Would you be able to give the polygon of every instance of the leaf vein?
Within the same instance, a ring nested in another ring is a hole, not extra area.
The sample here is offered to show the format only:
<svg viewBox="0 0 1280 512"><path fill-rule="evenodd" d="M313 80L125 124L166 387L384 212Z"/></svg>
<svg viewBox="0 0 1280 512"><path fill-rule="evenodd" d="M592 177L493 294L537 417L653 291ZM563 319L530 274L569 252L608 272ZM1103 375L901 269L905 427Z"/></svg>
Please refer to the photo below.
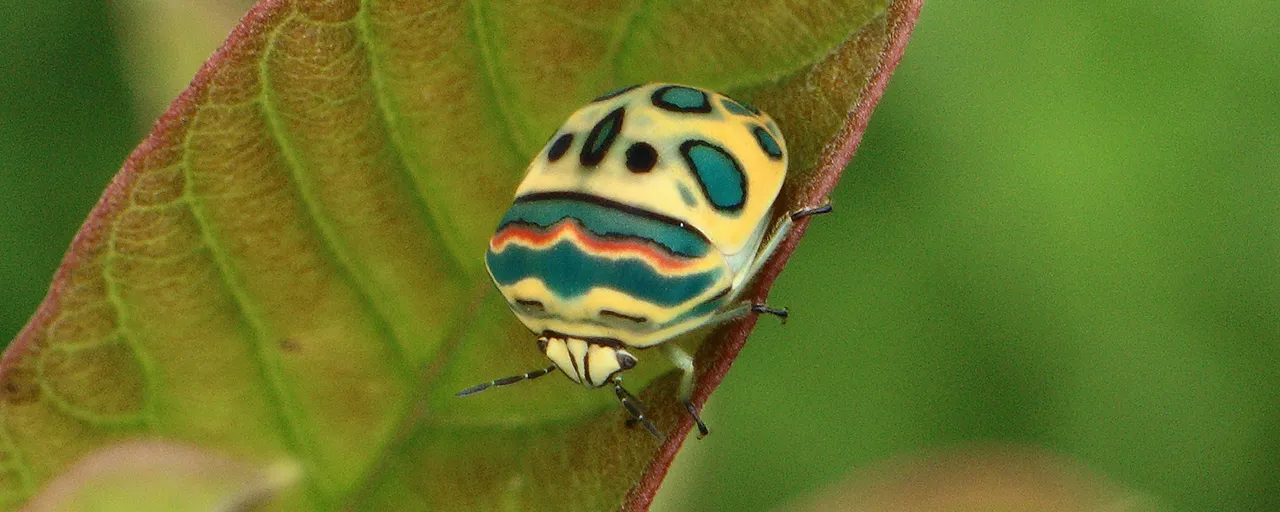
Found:
<svg viewBox="0 0 1280 512"><path fill-rule="evenodd" d="M318 466L317 449L301 429L302 421L298 406L289 391L279 368L280 364L268 335L269 328L262 312L258 311L236 271L228 249L218 240L213 223L194 187L195 175L191 160L191 136L202 112L197 108L183 137L182 170L184 181L184 195L200 234L201 241L208 250L223 284L251 331L256 345L259 366L268 391L266 398L274 404L287 446L300 456L300 462L312 478L307 478L309 491L326 503L331 500L316 481ZM280 31L292 18L281 20L268 36L268 48L259 62L259 76L265 75L265 63Z"/></svg>
<svg viewBox="0 0 1280 512"><path fill-rule="evenodd" d="M604 65L600 67L608 71L611 86L621 85L615 82L620 81L621 59L622 51L624 46L632 34L632 30L644 10L647 0L632 0L613 28L602 61Z"/></svg>
<svg viewBox="0 0 1280 512"><path fill-rule="evenodd" d="M21 487L23 501L34 493L36 487L35 476L25 461L25 457L23 452L14 441L6 422L0 422L0 444L3 448L7 460L2 469L13 470L18 476L18 481ZM0 415L9 416L3 412L7 412L8 404L0 408Z"/></svg>
<svg viewBox="0 0 1280 512"><path fill-rule="evenodd" d="M467 281L469 277L462 262L464 250L456 244L451 244L444 234L443 215L439 215L443 207L433 204L428 195L423 193L428 187L418 176L427 174L425 164L418 159L410 158L409 147L401 132L395 128L395 115L392 111L390 95L387 90L386 79L373 49L369 0L361 0L361 7L356 19L357 35L364 48L369 65L373 99L379 113L378 120L383 126L390 142L396 159L396 167L414 188L413 198L417 211L424 220L428 236L450 256L446 259L450 266L453 274Z"/></svg>
<svg viewBox="0 0 1280 512"><path fill-rule="evenodd" d="M342 237L322 207L319 196L305 176L306 170L297 150L287 136L282 114L278 109L271 85L270 71L263 65L260 69L262 92L260 106L267 121L269 136L279 149L290 179L298 193L298 197L330 258L336 265L338 271L351 286L367 310L371 312L382 339L389 340L390 352L401 377L407 380L412 371L408 364L403 342L391 327L389 308L382 294L375 294L370 291L379 289L373 280L363 272L348 247L341 242ZM262 62L268 62L271 51L269 49Z"/></svg>
<svg viewBox="0 0 1280 512"><path fill-rule="evenodd" d="M535 151L524 138L514 115L520 111L508 102L509 94L499 77L496 60L490 43L482 6L483 0L474 0L470 3L471 9L471 34L481 61L481 67L488 82L491 97L505 128L504 134L512 146L519 154L520 160L525 161L530 160Z"/></svg>

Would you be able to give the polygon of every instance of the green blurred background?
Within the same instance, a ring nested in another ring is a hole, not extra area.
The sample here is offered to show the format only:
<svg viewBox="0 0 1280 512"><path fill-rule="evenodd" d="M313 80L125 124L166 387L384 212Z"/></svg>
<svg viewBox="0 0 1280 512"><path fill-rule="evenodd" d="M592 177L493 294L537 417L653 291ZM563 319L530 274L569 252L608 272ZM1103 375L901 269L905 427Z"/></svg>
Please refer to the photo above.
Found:
<svg viewBox="0 0 1280 512"><path fill-rule="evenodd" d="M1280 5L1268 1L1080 1L933 2L927 5L905 57L834 200L838 213L817 219L769 299L795 313L786 327L764 320L705 412L716 433L701 442L689 440L659 498L666 510L758 510L778 507L887 457L979 442L1036 447L1061 454L1165 510L1280 510L1280 129ZM69 241L124 157L243 11L245 0L121 0L107 3L64 0L9 0L0 10L0 285L0 339L13 337L36 308Z"/></svg>

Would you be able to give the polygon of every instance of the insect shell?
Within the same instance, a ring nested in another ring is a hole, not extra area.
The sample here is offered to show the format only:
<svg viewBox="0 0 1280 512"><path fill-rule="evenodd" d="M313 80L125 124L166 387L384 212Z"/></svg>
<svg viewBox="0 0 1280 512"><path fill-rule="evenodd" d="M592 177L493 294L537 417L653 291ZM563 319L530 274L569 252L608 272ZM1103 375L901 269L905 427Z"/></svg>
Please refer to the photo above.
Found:
<svg viewBox="0 0 1280 512"><path fill-rule="evenodd" d="M737 318L752 311L751 304L738 304L737 296L768 256L784 230L776 229L769 240L771 209L783 183L787 166L786 144L775 122L758 110L720 94L699 88L672 84L649 84L625 88L603 95L572 113L531 163L510 209L502 219L486 253L487 269L516 316L537 335L537 344L553 365L523 375L500 379L465 390L459 396L544 375L558 369L574 381L592 389L612 383L623 406L657 436L636 399L620 387L620 374L638 364L631 350L656 346L698 327ZM663 354L686 373L681 392L689 412L697 416L689 402L693 359L673 343L664 345Z"/></svg>

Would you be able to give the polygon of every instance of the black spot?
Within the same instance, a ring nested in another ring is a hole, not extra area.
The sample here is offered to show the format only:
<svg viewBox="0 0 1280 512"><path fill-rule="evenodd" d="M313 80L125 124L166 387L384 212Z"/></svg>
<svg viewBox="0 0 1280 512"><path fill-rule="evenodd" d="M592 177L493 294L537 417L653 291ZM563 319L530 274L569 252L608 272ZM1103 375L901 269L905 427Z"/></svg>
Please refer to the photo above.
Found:
<svg viewBox="0 0 1280 512"><path fill-rule="evenodd" d="M580 157L580 163L584 166L595 166L602 161L621 130L625 114L625 108L620 107L612 111L602 119L592 128L584 142L583 148Z"/></svg>
<svg viewBox="0 0 1280 512"><path fill-rule="evenodd" d="M593 103L602 101L619 96L639 87L640 87L640 84L636 84L620 88L604 94L592 100Z"/></svg>
<svg viewBox="0 0 1280 512"><path fill-rule="evenodd" d="M651 98L654 105L665 110L682 113L710 113L712 109L708 96L704 91L688 87L671 85L662 87L654 91Z"/></svg>
<svg viewBox="0 0 1280 512"><path fill-rule="evenodd" d="M610 310L601 310L599 314L603 317L605 316L617 318L630 321L638 324L647 322L647 318L639 316L628 315Z"/></svg>
<svg viewBox="0 0 1280 512"><path fill-rule="evenodd" d="M519 298L515 300L517 304L533 309L544 310L545 308L544 304L540 301L528 299L519 299Z"/></svg>
<svg viewBox="0 0 1280 512"><path fill-rule="evenodd" d="M631 145L626 152L626 166L631 172L638 173L644 173L649 171L656 165L658 156L654 147L648 143L638 142Z"/></svg>
<svg viewBox="0 0 1280 512"><path fill-rule="evenodd" d="M548 161L554 162L560 159L567 151L572 143L574 137L573 134L565 133L556 139L549 148L547 154Z"/></svg>

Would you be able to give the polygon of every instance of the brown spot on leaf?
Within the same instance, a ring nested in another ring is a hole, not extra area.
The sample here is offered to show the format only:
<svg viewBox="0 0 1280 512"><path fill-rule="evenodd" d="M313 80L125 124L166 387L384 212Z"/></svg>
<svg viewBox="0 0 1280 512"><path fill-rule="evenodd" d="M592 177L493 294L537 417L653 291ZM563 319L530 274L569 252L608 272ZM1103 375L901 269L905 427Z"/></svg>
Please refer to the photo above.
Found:
<svg viewBox="0 0 1280 512"><path fill-rule="evenodd" d="M0 382L0 393L3 397L5 403L12 405L27 405L38 401L40 397L40 390L35 378L35 372L28 368L22 367L12 367L7 370Z"/></svg>
<svg viewBox="0 0 1280 512"><path fill-rule="evenodd" d="M300 351L302 347L300 343L294 338L283 338L278 343L280 349L285 352L291 353L295 353Z"/></svg>

